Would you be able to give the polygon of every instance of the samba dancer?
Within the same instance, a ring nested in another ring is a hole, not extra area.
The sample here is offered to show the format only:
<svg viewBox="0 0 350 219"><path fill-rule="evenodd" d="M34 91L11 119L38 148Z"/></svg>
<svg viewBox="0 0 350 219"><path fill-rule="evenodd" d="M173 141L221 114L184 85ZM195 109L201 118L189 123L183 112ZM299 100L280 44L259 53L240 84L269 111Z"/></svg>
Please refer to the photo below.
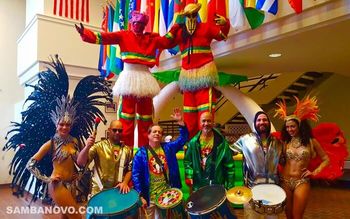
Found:
<svg viewBox="0 0 350 219"><path fill-rule="evenodd" d="M279 184L278 167L279 162L282 151L282 144L275 136L271 134L271 124L269 118L265 112L260 111L256 113L254 120L254 132L241 136L234 144L229 147L236 153L243 153L243 172L246 187L250 188L259 184ZM263 215L254 211L247 202L244 206L244 210L245 218L249 218L253 219L258 218L277 218L277 215Z"/></svg>
<svg viewBox="0 0 350 219"><path fill-rule="evenodd" d="M227 141L225 138L217 129L213 128L214 124L212 114L208 112L205 112L200 115L201 131L191 139L187 146L188 146L186 151L184 160L185 174L185 182L195 191L204 186L211 184L219 184L225 186L226 189L231 189L234 185L234 161Z"/></svg>
<svg viewBox="0 0 350 219"><path fill-rule="evenodd" d="M284 149L283 154L286 160L281 176L281 185L285 191L287 196L286 207L286 214L288 219L302 219L307 203L311 188L310 183L310 177L316 176L319 173L329 164L329 158L317 140L312 137L312 130L307 120L318 121L318 110L317 101L315 97L311 98L307 97L301 101L296 97L295 98L297 102L296 108L293 114L287 116L287 108L284 101L277 104L278 108L276 112L284 122L281 133L284 144ZM317 168L312 171L307 168L312 158L317 156L320 157L322 161Z"/></svg>
<svg viewBox="0 0 350 219"><path fill-rule="evenodd" d="M178 162L177 163L176 153L181 150L188 139L188 131L182 117L181 110L176 108L171 116L180 126L180 135L176 140L166 143L161 143L162 139L163 131L160 126L155 124L149 127L148 136L149 141L148 144L140 148L135 155L133 161L132 174L132 178L135 190L140 193L143 206L147 212L143 214L147 214L146 218L158 218L160 214L158 207L155 204L156 197L169 187L168 186L181 189L181 183Z"/></svg>
<svg viewBox="0 0 350 219"><path fill-rule="evenodd" d="M15 133L6 144L4 148L14 148L19 147L11 163L11 169L14 175L12 185L14 188L18 188L18 191L22 190L29 184L29 190L34 186L33 201L37 198L44 198L47 190L52 199L58 206L75 208L74 212L70 211L61 216L64 218L81 218L76 198L76 194L82 189L79 183L82 175L78 171L78 167L76 164L76 159L84 138L92 128L96 116L104 118L103 114L97 107L97 105L103 105L106 100L111 101L110 95L111 89L108 87L109 83L97 76L88 76L82 79L78 84L74 92L72 100L68 95L69 79L64 66L60 59L56 56L51 65L56 72L50 69L39 73L39 80L37 85L31 86L35 89L26 100L33 101L23 113L22 122L14 124L15 128L10 131ZM37 179L34 183L28 171L34 175ZM94 96L95 92L100 94ZM26 162L26 169L24 168Z"/></svg>
<svg viewBox="0 0 350 219"><path fill-rule="evenodd" d="M123 130L122 123L117 120L112 120L108 129L108 139L95 143L95 135L90 135L83 150L80 153L78 157L78 164L84 166L94 160L94 175L91 195L94 195L104 189L113 188L119 188L122 193L126 193L130 191L128 184L131 179L131 170L133 151L121 141L121 137Z"/></svg>

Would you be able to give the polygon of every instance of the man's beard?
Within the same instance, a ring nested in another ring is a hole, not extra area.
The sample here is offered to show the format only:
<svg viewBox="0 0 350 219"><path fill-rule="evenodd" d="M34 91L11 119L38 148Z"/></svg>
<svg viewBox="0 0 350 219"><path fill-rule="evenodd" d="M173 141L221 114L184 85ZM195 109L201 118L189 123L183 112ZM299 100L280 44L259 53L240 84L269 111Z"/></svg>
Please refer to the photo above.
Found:
<svg viewBox="0 0 350 219"><path fill-rule="evenodd" d="M270 130L268 126L264 126L262 125L258 127L257 132L259 135L266 134L264 135L269 135L270 134L269 131ZM261 130L260 127L264 127L264 130Z"/></svg>

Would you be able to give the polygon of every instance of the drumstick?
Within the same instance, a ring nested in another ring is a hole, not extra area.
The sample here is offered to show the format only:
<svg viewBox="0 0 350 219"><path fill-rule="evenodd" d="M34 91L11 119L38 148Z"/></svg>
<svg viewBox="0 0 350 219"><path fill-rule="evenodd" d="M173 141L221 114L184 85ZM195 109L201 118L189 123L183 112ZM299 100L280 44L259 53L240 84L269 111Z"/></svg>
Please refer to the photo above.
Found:
<svg viewBox="0 0 350 219"><path fill-rule="evenodd" d="M97 128L100 122L101 122L101 118L97 117L95 119L95 124L93 134L94 137L96 137L97 133Z"/></svg>

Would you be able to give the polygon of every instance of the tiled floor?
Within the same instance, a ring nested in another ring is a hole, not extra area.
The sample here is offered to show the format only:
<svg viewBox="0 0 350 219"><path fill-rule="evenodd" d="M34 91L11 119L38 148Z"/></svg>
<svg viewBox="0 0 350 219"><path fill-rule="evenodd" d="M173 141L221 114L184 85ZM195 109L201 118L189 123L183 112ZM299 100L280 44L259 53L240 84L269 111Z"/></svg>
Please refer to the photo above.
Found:
<svg viewBox="0 0 350 219"><path fill-rule="evenodd" d="M313 186L311 195L306 211L304 218L307 219L345 219L350 218L350 189L336 187L322 184ZM26 198L22 198L18 199L11 194L11 190L7 187L3 186L0 186L0 219L20 219L24 218L29 219L57 219L60 217L57 215L30 215L8 214L9 210L8 206L12 207L17 206L27 206L28 202ZM238 218L243 218L243 209L237 209L236 211ZM31 206L42 206L39 201ZM281 218L285 218L283 215Z"/></svg>

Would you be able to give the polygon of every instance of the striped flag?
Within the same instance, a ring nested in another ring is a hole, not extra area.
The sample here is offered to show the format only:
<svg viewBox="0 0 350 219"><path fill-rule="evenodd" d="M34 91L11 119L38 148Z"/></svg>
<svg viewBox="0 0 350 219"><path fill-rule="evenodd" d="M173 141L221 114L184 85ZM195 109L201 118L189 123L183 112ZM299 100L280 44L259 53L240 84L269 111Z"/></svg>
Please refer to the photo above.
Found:
<svg viewBox="0 0 350 219"><path fill-rule="evenodd" d="M98 66L98 71L100 72L100 76L104 78L106 77L106 71L103 67L104 64L106 60L107 54L106 50L106 46L104 45L100 45L99 57ZM107 5L106 7L103 8L103 18L101 26L102 31L107 31L108 26L107 23L109 10Z"/></svg>
<svg viewBox="0 0 350 219"><path fill-rule="evenodd" d="M265 17L264 12L256 9L254 4L254 7L245 7L247 5L252 5L252 2L249 2L253 0L251 0L243 1L245 0L240 0L241 5L244 7L244 11L245 14L249 24L251 27L251 29L254 29L260 26L263 22Z"/></svg>
<svg viewBox="0 0 350 219"><path fill-rule="evenodd" d="M78 20L84 22L89 22L89 0L54 0L53 5L53 14L59 16L72 19Z"/></svg>
<svg viewBox="0 0 350 219"><path fill-rule="evenodd" d="M257 0L256 3L256 8L260 10L268 12L272 14L276 15L278 10L278 0Z"/></svg>

